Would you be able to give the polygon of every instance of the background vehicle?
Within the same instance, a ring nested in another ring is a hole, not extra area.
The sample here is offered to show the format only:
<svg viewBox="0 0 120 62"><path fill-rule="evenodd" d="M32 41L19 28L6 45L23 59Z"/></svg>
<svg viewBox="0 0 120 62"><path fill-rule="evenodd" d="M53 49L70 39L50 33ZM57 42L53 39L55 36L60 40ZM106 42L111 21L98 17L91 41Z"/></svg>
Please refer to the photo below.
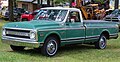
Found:
<svg viewBox="0 0 120 62"><path fill-rule="evenodd" d="M113 11L113 9L109 9L107 10L106 11L106 15L108 15L112 13Z"/></svg>
<svg viewBox="0 0 120 62"><path fill-rule="evenodd" d="M120 9L115 9L111 14L107 15L106 16L104 19L106 21L117 22L119 26L119 32L120 30Z"/></svg>
<svg viewBox="0 0 120 62"><path fill-rule="evenodd" d="M84 5L81 3L84 1L80 0L73 0L73 2L76 2L76 6L73 7L80 9L82 13L84 19L87 20L91 20L89 19L94 20L92 19L96 20L97 19L98 20L103 19L105 15L105 11L103 7L101 10L98 4L91 4L91 3Z"/></svg>
<svg viewBox="0 0 120 62"><path fill-rule="evenodd" d="M31 13L32 12L26 12L21 15L21 21L29 21L33 19L34 17L40 10L36 10Z"/></svg>
<svg viewBox="0 0 120 62"><path fill-rule="evenodd" d="M26 11L22 8L14 8L13 10L14 20L16 21L20 21L20 18L21 14L25 12ZM9 13L8 9L5 13L4 19L7 20L9 19Z"/></svg>
<svg viewBox="0 0 120 62"><path fill-rule="evenodd" d="M120 10L119 9L115 9L111 14L107 15L105 15L107 16L103 19L107 21L119 22L120 20Z"/></svg>
<svg viewBox="0 0 120 62"><path fill-rule="evenodd" d="M107 45L107 39L116 39L118 36L118 26L116 23L103 21L101 20L83 20L82 15L80 10L76 8L69 8L55 7L51 7L49 8L41 8L40 12L39 12L33 20L28 22L15 22L9 23L3 26L2 37L2 42L10 45L11 49L15 51L23 50L26 47L41 48L41 53L44 55L49 56L53 56L56 54L59 47L62 46L70 44L90 44L88 43L95 45L95 48L100 49L105 49Z"/></svg>

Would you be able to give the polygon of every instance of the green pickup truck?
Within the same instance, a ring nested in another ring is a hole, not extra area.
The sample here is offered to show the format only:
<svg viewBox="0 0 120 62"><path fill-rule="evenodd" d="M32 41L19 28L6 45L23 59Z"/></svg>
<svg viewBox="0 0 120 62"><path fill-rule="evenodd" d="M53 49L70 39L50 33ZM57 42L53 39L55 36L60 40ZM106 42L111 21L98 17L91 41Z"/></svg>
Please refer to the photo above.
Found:
<svg viewBox="0 0 120 62"><path fill-rule="evenodd" d="M106 43L107 43L106 39L116 39L118 36L118 26L116 23L99 20L83 20L82 15L80 10L76 8L70 8L54 7L50 7L48 8L41 8L40 11L35 17L32 21L18 22L13 22L5 24L2 28L2 42L10 45L11 49L14 51L18 51L22 50L26 47L40 48L43 55L49 56L53 56L57 53L58 47L70 44L91 44L95 45L95 48L100 49L105 49L106 47Z"/></svg>

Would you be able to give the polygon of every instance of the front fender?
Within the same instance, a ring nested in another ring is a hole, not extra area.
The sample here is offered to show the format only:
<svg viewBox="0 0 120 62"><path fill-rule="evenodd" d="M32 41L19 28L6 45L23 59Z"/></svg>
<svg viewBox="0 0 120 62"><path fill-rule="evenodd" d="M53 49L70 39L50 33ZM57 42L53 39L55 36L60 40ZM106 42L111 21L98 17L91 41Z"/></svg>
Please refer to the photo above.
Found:
<svg viewBox="0 0 120 62"><path fill-rule="evenodd" d="M48 36L52 35L53 34L57 35L61 40L61 36L59 32L53 31L49 31L51 32L47 31L45 32L39 32L38 37L38 42L43 42L44 44L44 42Z"/></svg>

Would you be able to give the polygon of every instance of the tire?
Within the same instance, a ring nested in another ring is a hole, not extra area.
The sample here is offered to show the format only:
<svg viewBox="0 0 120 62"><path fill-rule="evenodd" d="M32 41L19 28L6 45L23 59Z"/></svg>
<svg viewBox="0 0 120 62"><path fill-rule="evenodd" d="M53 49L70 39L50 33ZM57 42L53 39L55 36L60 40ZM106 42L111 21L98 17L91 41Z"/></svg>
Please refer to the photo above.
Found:
<svg viewBox="0 0 120 62"><path fill-rule="evenodd" d="M103 35L101 35L99 39L95 44L95 48L100 49L105 49L107 44L107 41L105 36Z"/></svg>
<svg viewBox="0 0 120 62"><path fill-rule="evenodd" d="M11 49L14 51L20 51L24 50L25 47L21 46L16 46L10 45Z"/></svg>
<svg viewBox="0 0 120 62"><path fill-rule="evenodd" d="M53 37L48 37L45 42L45 43L41 49L41 53L46 56L50 56L50 57L55 55L57 53L58 47L58 42L57 38Z"/></svg>

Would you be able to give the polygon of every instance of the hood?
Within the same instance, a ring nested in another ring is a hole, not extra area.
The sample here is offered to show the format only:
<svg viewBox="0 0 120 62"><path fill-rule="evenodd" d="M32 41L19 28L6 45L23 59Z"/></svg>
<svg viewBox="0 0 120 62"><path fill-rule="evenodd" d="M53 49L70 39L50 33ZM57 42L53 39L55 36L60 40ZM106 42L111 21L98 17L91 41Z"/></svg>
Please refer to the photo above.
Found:
<svg viewBox="0 0 120 62"><path fill-rule="evenodd" d="M42 20L38 21L35 20L33 21L20 22L13 22L5 24L4 27L13 28L18 28L31 29L39 29L52 28L54 27L55 29L55 27L58 28L60 23L59 22L51 21Z"/></svg>

